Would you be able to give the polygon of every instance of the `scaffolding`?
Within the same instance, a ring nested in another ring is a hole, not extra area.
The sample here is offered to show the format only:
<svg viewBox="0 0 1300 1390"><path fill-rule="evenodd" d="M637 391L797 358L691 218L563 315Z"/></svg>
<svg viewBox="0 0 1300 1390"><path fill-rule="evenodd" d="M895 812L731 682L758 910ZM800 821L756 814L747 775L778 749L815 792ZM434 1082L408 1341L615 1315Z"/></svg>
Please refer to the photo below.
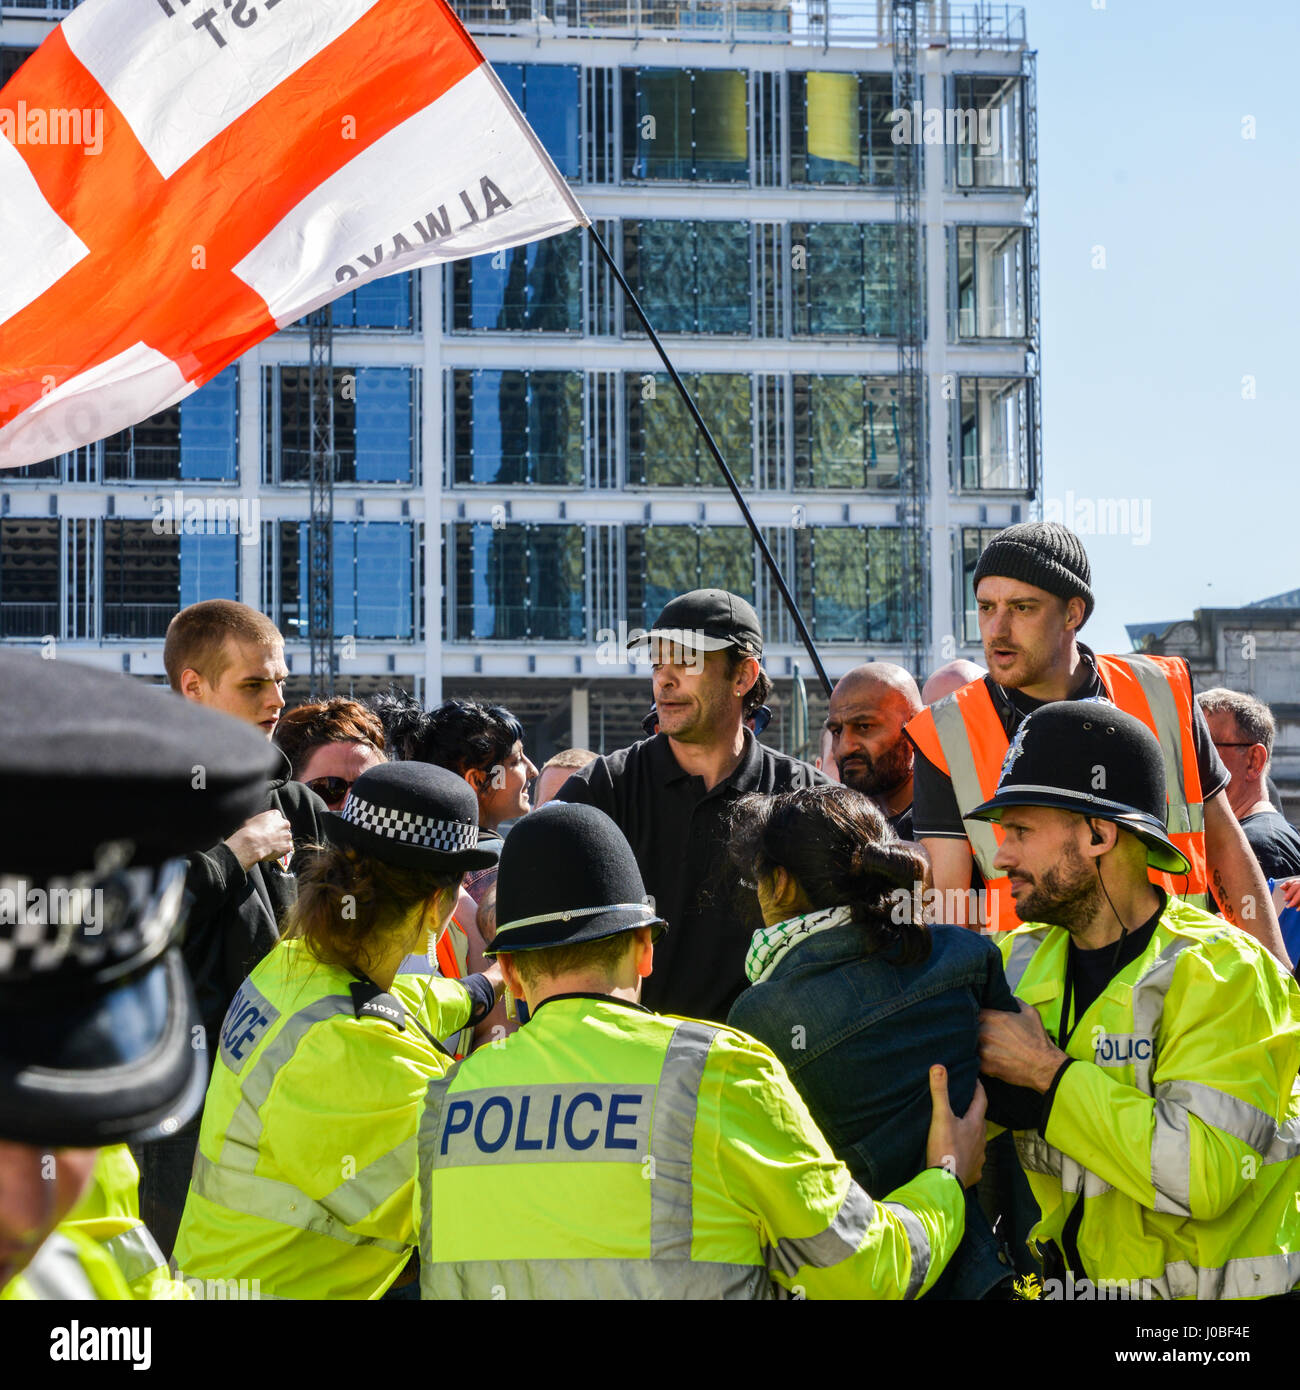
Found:
<svg viewBox="0 0 1300 1390"><path fill-rule="evenodd" d="M333 333L332 306L327 304L309 317L310 487L307 555L308 632L310 652L311 698L322 699L334 694L335 669L333 595L333 493L336 468L333 399Z"/></svg>
<svg viewBox="0 0 1300 1390"><path fill-rule="evenodd" d="M1024 92L1025 128L1025 180L1026 201L1024 215L1028 228L1027 341L1025 371L1030 381L1030 430L1029 507L1031 519L1042 520L1042 482L1040 320L1039 287L1039 220L1037 174L1036 52L1026 49L1021 56L1021 70Z"/></svg>
<svg viewBox="0 0 1300 1390"><path fill-rule="evenodd" d="M922 145L918 142L905 141L895 146L895 195L897 342L900 500L897 517L903 533L904 553L901 582L903 640L910 653L912 671L920 681L928 671L929 577L926 501L929 475L925 423L924 338L925 312L920 195ZM893 0L891 15L893 51L893 109L912 110L922 97L917 67L917 0Z"/></svg>

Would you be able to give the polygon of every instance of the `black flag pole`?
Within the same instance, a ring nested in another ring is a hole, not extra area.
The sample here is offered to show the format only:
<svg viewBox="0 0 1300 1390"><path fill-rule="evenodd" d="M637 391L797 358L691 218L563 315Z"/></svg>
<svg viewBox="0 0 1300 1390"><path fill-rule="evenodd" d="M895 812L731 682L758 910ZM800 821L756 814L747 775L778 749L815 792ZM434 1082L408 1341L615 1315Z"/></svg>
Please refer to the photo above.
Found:
<svg viewBox="0 0 1300 1390"><path fill-rule="evenodd" d="M622 273L592 223L588 223L588 231L597 250L624 293L647 334L720 470L740 510L767 567L779 590L828 697L832 691L832 686L805 622L789 589L734 478L700 412Z"/></svg>

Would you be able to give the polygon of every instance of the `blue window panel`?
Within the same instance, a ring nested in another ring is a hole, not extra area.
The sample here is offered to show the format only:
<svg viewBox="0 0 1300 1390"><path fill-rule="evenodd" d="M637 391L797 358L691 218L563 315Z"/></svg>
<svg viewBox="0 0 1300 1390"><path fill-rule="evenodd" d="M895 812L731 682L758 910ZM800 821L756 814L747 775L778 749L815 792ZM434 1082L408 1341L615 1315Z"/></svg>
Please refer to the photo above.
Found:
<svg viewBox="0 0 1300 1390"><path fill-rule="evenodd" d="M492 68L515 104L523 111L525 106L524 83L524 66L516 63L493 63Z"/></svg>
<svg viewBox="0 0 1300 1390"><path fill-rule="evenodd" d="M410 524L405 522L362 522L335 522L333 532L334 636L379 639L410 640L413 635L413 562ZM302 634L309 632L307 526L299 531L299 627Z"/></svg>
<svg viewBox="0 0 1300 1390"><path fill-rule="evenodd" d="M351 325L360 328L399 330L410 330L412 323L411 300L413 278L408 272L388 276L363 284L346 297L352 301ZM339 305L336 305L336 320L339 316Z"/></svg>
<svg viewBox="0 0 1300 1390"><path fill-rule="evenodd" d="M233 363L201 388L180 403L180 478L231 481L237 478L237 417L238 367Z"/></svg>
<svg viewBox="0 0 1300 1390"><path fill-rule="evenodd" d="M562 175L567 179L580 178L579 122L580 100L580 72L576 66L545 65L527 65L524 69L525 100L521 105L527 120Z"/></svg>
<svg viewBox="0 0 1300 1390"><path fill-rule="evenodd" d="M413 410L410 368L358 368L356 408L356 481L361 482L410 482L412 475Z"/></svg>
<svg viewBox="0 0 1300 1390"><path fill-rule="evenodd" d="M472 385L473 429L473 483L491 483L497 481L501 470L502 448L501 407L501 388L503 373L495 370L485 370L475 375Z"/></svg>
<svg viewBox="0 0 1300 1390"><path fill-rule="evenodd" d="M413 635L413 564L411 532L409 523L361 522L352 524L356 560L354 630L359 638L410 639Z"/></svg>
<svg viewBox="0 0 1300 1390"><path fill-rule="evenodd" d="M235 534L215 534L192 533L180 535L180 571L179 606L183 608L197 602L213 599L238 599L238 558L239 536Z"/></svg>

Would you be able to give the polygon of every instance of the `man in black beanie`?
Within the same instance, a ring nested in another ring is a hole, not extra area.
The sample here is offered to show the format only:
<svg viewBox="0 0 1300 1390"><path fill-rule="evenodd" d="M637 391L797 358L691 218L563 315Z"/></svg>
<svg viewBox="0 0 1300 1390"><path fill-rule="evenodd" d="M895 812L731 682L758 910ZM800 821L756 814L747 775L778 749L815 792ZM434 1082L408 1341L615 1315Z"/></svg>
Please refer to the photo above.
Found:
<svg viewBox="0 0 1300 1390"><path fill-rule="evenodd" d="M935 884L946 902L961 903L974 886L984 907L979 924L1000 932L1020 926L1006 875L992 865L1002 839L997 827L965 819L993 790L1009 745L1025 717L1046 703L1069 699L1102 698L1141 719L1158 739L1166 766L1169 795L1168 830L1189 864L1187 873L1151 875L1169 893L1204 907L1210 886L1225 918L1250 933L1283 962L1289 963L1266 886L1225 797L1229 777L1194 699L1189 669L1181 658L1097 655L1076 636L1094 608L1089 561L1078 536L1061 524L1032 522L1009 527L994 536L977 563L974 587L988 673L915 717L906 728L915 746L914 834L932 856Z"/></svg>

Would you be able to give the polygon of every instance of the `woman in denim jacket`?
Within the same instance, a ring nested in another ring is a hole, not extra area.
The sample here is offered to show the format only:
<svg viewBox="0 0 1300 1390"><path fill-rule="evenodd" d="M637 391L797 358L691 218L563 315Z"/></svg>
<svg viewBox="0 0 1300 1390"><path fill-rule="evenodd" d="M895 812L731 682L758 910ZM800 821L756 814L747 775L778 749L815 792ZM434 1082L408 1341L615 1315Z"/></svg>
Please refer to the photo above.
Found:
<svg viewBox="0 0 1300 1390"><path fill-rule="evenodd" d="M833 1149L867 1191L890 1191L924 1168L930 1109L929 1066L946 1065L953 1110L962 1114L972 1099L978 1075L977 1042L980 1008L1016 1009L997 950L989 939L958 926L927 927L913 919L928 866L920 848L898 840L871 799L842 785L819 785L780 795L743 797L733 812L732 856L746 887L756 888L766 928L755 934L745 963L751 986L734 1002L727 1023L765 1042L781 1060ZM1010 1273L972 1188L967 1193L967 1232L955 1256L927 1298L963 1299L1009 1296Z"/></svg>

